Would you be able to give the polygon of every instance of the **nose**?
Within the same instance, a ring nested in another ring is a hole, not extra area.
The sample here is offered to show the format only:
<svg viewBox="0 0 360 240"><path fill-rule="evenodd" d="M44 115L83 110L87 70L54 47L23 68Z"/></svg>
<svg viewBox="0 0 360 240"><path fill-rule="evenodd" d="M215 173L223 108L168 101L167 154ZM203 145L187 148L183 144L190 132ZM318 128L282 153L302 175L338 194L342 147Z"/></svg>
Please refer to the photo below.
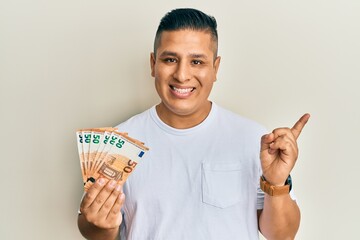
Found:
<svg viewBox="0 0 360 240"><path fill-rule="evenodd" d="M189 65L184 62L180 62L177 66L177 67L173 75L174 79L175 79L180 82L185 82L191 79L191 70Z"/></svg>

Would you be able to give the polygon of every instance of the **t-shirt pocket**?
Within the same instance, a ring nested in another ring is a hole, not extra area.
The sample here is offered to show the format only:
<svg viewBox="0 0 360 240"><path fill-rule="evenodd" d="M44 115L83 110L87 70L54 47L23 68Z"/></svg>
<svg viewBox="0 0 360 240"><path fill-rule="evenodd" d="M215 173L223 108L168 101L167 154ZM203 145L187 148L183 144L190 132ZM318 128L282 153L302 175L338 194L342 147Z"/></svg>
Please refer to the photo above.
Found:
<svg viewBox="0 0 360 240"><path fill-rule="evenodd" d="M204 203L217 207L222 208L226 208L235 204L246 201L247 196L249 188L247 183L248 177L242 166L241 162L212 163L211 162L207 163L206 162L202 164L202 199Z"/></svg>

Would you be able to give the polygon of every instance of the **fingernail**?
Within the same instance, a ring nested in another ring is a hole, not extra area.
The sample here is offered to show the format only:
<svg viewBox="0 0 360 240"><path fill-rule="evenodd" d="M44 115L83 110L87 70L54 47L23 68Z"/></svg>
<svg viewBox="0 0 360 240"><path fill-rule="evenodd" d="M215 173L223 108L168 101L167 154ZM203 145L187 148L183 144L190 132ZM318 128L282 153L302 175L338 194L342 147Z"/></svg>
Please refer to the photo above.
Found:
<svg viewBox="0 0 360 240"><path fill-rule="evenodd" d="M102 178L98 179L99 186L100 184L101 186L104 185L105 181L103 178Z"/></svg>
<svg viewBox="0 0 360 240"><path fill-rule="evenodd" d="M119 195L119 198L122 202L125 198L125 195L126 194L122 193Z"/></svg>
<svg viewBox="0 0 360 240"><path fill-rule="evenodd" d="M116 182L117 181L111 180L110 182L110 186L113 187L115 186Z"/></svg>
<svg viewBox="0 0 360 240"><path fill-rule="evenodd" d="M116 187L116 191L122 191L122 186L121 185L117 185Z"/></svg>

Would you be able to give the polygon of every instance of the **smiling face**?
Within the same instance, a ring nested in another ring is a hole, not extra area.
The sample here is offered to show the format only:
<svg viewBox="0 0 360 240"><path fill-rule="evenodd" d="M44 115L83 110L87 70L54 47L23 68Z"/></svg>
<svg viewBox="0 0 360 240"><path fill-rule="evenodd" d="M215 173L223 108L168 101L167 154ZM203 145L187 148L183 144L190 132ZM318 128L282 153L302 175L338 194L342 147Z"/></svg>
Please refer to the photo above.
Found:
<svg viewBox="0 0 360 240"><path fill-rule="evenodd" d="M162 120L169 125L176 128L187 128L192 127L200 123L206 118L210 111L211 107L211 102L207 99L210 93L214 82L216 81L216 76L220 61L220 57L214 58L214 42L208 32L204 31L189 30L166 31L162 33L160 42L155 55L151 53L151 73L155 80L155 87L161 99L161 103L157 107L157 113Z"/></svg>

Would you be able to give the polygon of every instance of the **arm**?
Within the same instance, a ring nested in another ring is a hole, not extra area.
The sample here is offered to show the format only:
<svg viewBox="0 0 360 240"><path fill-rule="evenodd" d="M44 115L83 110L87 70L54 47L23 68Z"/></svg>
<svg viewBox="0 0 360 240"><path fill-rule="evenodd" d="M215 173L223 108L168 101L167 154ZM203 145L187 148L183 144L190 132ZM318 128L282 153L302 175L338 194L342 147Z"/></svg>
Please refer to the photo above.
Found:
<svg viewBox="0 0 360 240"><path fill-rule="evenodd" d="M271 133L263 136L261 140L261 151L260 155L263 174L266 179L271 185L278 186L283 186L286 179L295 165L298 155L297 139L310 116L309 114L304 114L292 129L286 128L282 128L276 129ZM295 201L293 201L288 193L277 196L271 196L265 193L264 206L263 210L258 211L259 227L262 234L268 239L294 239L300 224L300 211Z"/></svg>
<svg viewBox="0 0 360 240"><path fill-rule="evenodd" d="M264 209L259 211L259 228L262 234L268 239L294 239L300 224L300 211L295 201L290 198L289 194L278 196L270 196L266 194L264 204Z"/></svg>
<svg viewBox="0 0 360 240"><path fill-rule="evenodd" d="M106 179L99 179L88 191L81 202L80 207L81 214L78 217L78 226L81 233L86 239L95 240L112 240L118 239L119 233L119 227L122 221L122 215L120 210L125 200L125 196L122 192L122 186L116 185L116 181L110 181L106 184Z"/></svg>

